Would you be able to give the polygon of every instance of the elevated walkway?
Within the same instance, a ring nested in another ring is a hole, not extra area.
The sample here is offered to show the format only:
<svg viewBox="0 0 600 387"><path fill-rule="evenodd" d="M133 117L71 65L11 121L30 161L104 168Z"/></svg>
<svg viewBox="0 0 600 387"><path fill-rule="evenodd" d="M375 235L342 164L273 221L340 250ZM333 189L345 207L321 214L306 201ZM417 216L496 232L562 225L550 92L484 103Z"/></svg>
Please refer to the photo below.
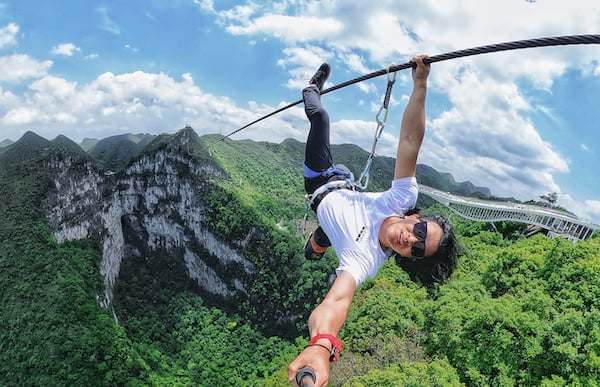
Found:
<svg viewBox="0 0 600 387"><path fill-rule="evenodd" d="M555 234L566 238L572 241L584 240L591 236L595 230L600 229L599 225L584 221L568 213L542 207L508 202L490 201L452 195L446 192L440 191L424 185L419 185L419 192L428 196L439 202L461 216L468 219L485 222L506 221L515 221L535 225L547 230L550 235Z"/></svg>

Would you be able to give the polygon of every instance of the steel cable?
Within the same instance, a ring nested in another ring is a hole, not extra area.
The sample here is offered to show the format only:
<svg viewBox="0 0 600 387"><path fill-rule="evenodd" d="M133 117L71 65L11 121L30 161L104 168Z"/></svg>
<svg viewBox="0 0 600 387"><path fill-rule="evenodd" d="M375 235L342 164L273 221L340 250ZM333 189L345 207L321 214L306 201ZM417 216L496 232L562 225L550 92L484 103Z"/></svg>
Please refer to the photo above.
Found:
<svg viewBox="0 0 600 387"><path fill-rule="evenodd" d="M433 63L458 58L488 53L520 49L538 47L589 44L600 44L600 35L571 35L569 36L560 36L539 38L515 41L489 45L466 49L429 57L423 62L428 63ZM333 86L322 91L322 95L357 83L390 73L410 68L415 64L410 61L404 64L391 66L387 68L370 73ZM233 135L250 126L285 110L302 103L302 98L259 118L224 136L217 141L221 141Z"/></svg>

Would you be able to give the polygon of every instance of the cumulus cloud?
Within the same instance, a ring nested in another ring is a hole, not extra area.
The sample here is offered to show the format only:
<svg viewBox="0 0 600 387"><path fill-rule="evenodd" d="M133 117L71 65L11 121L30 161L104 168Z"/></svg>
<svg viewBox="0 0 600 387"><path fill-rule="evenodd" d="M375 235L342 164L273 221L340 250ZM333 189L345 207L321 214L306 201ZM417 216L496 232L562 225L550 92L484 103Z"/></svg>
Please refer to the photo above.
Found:
<svg viewBox="0 0 600 387"><path fill-rule="evenodd" d="M515 191L521 195L530 194L532 186L540 190L557 188L552 177L553 173L567 173L569 169L568 163L547 141L543 140L527 115L532 109L513 82L503 82L486 78L469 69L464 69L453 81L441 86L449 97L452 107L431 120L428 133L428 140L425 149L446 157L430 158L433 168L450 168L455 177L460 180L473 180L490 187L497 187L494 192L499 195L515 195Z"/></svg>
<svg viewBox="0 0 600 387"><path fill-rule="evenodd" d="M0 67L3 71L0 71L0 81L18 82L27 79L40 77L45 75L50 67L52 66L53 62L49 60L41 61L41 62L31 58L27 55L21 54L14 54L12 55L0 57Z"/></svg>
<svg viewBox="0 0 600 387"><path fill-rule="evenodd" d="M53 47L51 51L51 54L56 55L69 56L73 56L75 52L79 52L82 50L81 49L72 43L64 43Z"/></svg>
<svg viewBox="0 0 600 387"><path fill-rule="evenodd" d="M319 47L310 46L308 47L297 47L286 49L283 52L286 56L278 61L278 63L281 67L288 69L293 76L292 78L288 80L288 86L293 89L300 89L305 86L314 73L316 68L318 68L323 61L327 61L333 57L333 55Z"/></svg>
<svg viewBox="0 0 600 387"><path fill-rule="evenodd" d="M318 40L330 34L337 34L341 31L343 26L341 22L333 18L321 19L323 18L289 16L283 15L267 14L242 25L231 25L226 28L229 32L235 35L266 34L285 41L293 41L291 42Z"/></svg>
<svg viewBox="0 0 600 387"><path fill-rule="evenodd" d="M210 13L214 13L214 5L212 0L193 0L194 3L200 6L201 9L205 11Z"/></svg>
<svg viewBox="0 0 600 387"><path fill-rule="evenodd" d="M52 137L50 133L63 133L68 124L68 136L76 141L97 135L104 137L125 132L137 132L142 128L147 132L156 134L176 131L189 124L200 134L220 132L225 127L225 134L242 122L249 122L256 119L257 115L270 110L271 106L252 104L250 110L238 107L228 98L215 96L205 93L195 84L190 74L184 74L179 81L163 73L136 72L123 74L103 73L90 83L81 85L59 77L47 76L38 79L29 86L30 92L19 97L10 93L0 94L0 112L5 111L0 118L0 138L17 133L22 133L34 126L39 135ZM302 109L291 109L285 117L276 117L265 125L258 125L247 132L254 139L268 140L278 135L295 138L301 134L293 127L306 120Z"/></svg>
<svg viewBox="0 0 600 387"><path fill-rule="evenodd" d="M596 224L600 225L600 200L585 200L584 203L584 207L581 213L585 214L590 219L596 222Z"/></svg>
<svg viewBox="0 0 600 387"><path fill-rule="evenodd" d="M584 220L600 225L600 200L576 200L569 194L562 193L564 194L560 194L557 203L558 205L568 209L574 213L578 215L578 217Z"/></svg>
<svg viewBox="0 0 600 387"><path fill-rule="evenodd" d="M7 46L16 44L16 35L19 31L19 27L15 23L11 23L6 26L1 28L0 29L0 48Z"/></svg>

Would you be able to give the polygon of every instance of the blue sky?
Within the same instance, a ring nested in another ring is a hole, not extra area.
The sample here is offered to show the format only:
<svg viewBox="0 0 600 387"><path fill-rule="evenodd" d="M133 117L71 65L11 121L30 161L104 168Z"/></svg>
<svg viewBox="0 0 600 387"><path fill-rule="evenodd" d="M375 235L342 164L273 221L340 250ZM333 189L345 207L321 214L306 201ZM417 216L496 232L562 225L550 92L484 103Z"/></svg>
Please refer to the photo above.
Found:
<svg viewBox="0 0 600 387"><path fill-rule="evenodd" d="M173 133L189 124L198 134L215 133L227 134L265 114L300 98L300 90L323 60L333 65L329 86L396 64L406 63L414 54L437 55L457 50L524 39L600 33L600 4L595 0L568 2L561 0L445 0L360 2L353 0L213 1L209 0L129 1L64 0L60 1L0 0L0 140L17 140L29 129L50 140L61 133L78 142L87 137L100 138L123 133ZM559 192L559 204L600 225L600 113L597 102L600 91L600 45L578 45L518 50L481 55L434 63L430 77L427 105L427 135L418 161L462 180L489 187L495 195L527 200L552 192ZM332 143L356 143L369 151L376 126L375 119L386 85L386 77L380 77L324 95L323 99L332 119ZM238 133L231 138L278 142L291 137L305 142L307 127L301 104ZM378 146L378 154L394 157L400 119L411 85L409 71L398 72L387 124Z"/></svg>

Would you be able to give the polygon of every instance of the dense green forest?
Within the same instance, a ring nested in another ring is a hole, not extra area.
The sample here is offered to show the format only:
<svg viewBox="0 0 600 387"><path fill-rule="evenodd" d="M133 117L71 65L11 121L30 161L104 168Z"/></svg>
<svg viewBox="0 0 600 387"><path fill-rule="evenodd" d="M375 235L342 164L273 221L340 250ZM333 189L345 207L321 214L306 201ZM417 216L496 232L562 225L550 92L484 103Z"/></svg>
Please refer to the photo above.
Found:
<svg viewBox="0 0 600 387"><path fill-rule="evenodd" d="M247 227L269 228L270 245L254 247L249 254L266 254L253 260L281 267L277 278L259 271L253 292L257 294L279 286L289 294L265 294L250 305L223 308L198 290L193 281L183 275L182 263L160 251L123 261L112 307L103 309L97 300L103 286L98 267L102 249L94 238L58 244L49 231L41 205L51 185L52 172L44 161L54 156L45 143L22 150L0 152L0 309L0 386L287 386L287 365L307 343L306 318L325 291L337 261L331 252L321 262L305 262L302 255L302 233L297 228L305 212L300 167L294 160L302 159L303 144L290 140L278 145L230 140L214 143L215 136L207 136L186 152L196 158L204 144L210 144L211 156L231 177L215 182L210 215L216 233L225 237ZM345 349L339 361L332 365L331 386L600 386L600 235L578 243L538 235L525 239L520 233L522 225L512 223L486 224L464 220L435 205L423 211L448 213L466 250L457 272L448 284L427 288L413 281L391 260L376 277L359 288L347 321L340 334ZM292 308L300 318L292 323L297 329L279 334L263 324L265 314L282 314ZM358 172L366 157L352 145L336 147L336 158ZM370 189L385 189L389 183L390 159L376 158Z"/></svg>

